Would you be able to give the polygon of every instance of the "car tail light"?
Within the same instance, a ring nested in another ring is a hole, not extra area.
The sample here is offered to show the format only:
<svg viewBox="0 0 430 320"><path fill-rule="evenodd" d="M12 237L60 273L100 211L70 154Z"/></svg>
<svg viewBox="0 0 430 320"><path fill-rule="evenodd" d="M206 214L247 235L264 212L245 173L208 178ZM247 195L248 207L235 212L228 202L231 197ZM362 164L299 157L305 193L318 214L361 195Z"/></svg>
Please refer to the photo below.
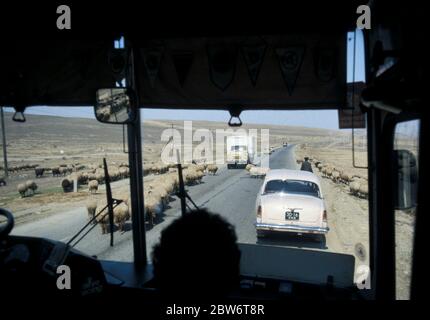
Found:
<svg viewBox="0 0 430 320"><path fill-rule="evenodd" d="M262 208L260 204L257 209L257 218L260 218L261 220L262 214Z"/></svg>
<svg viewBox="0 0 430 320"><path fill-rule="evenodd" d="M325 209L323 212L323 222L327 222L327 212Z"/></svg>

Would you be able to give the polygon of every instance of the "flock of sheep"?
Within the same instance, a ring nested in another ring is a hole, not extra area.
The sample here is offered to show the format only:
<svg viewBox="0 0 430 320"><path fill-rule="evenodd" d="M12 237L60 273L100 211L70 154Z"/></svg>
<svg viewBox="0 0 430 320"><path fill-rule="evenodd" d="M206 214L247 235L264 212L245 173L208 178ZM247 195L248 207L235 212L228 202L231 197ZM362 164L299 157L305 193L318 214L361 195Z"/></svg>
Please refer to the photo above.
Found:
<svg viewBox="0 0 430 320"><path fill-rule="evenodd" d="M329 164L323 164L322 162L312 158L308 159L321 173L322 177L330 179L336 183L342 183L349 186L350 193L355 196L367 199L368 197L368 183L367 179L361 176L353 174ZM261 178L265 176L270 169L265 167L259 167L252 164L247 164L246 169L249 173L251 177L256 178ZM297 160L298 164L302 162L302 160Z"/></svg>
<svg viewBox="0 0 430 320"><path fill-rule="evenodd" d="M94 193L98 191L99 185L105 182L105 177L104 170L101 165L99 166L95 166L91 165L86 170L82 171L77 171L73 172L61 181L61 186L64 192L68 192L73 191L75 182L77 183L77 187L83 185L88 185L88 189L90 193ZM129 177L130 173L127 163L122 163L118 166L109 166L109 177L111 182L121 180Z"/></svg>
<svg viewBox="0 0 430 320"><path fill-rule="evenodd" d="M322 162L312 158L308 160L313 163L316 168L318 169L322 176L322 177L330 179L336 183L342 183L349 186L350 193L355 196L367 199L368 197L368 183L367 179L359 175L355 175L351 173L336 167L330 164L323 164Z"/></svg>
<svg viewBox="0 0 430 320"><path fill-rule="evenodd" d="M159 171L153 171L157 175L150 181L144 183L144 209L149 221L150 225L154 225L158 216L165 210L173 195L177 193L179 189L179 179L177 170L173 165ZM193 164L183 166L183 177L185 185L195 185L200 183L205 173L215 175L218 169L217 165L209 164L201 164L197 165ZM114 217L114 222L120 231L124 231L124 227L127 220L131 219L131 209L129 205L129 197L128 193L122 193L117 197L113 197L122 201L113 211ZM87 205L88 218L91 220L93 217L106 207L106 200L98 202L90 200ZM103 213L97 215L96 222L100 223L102 234L107 233L109 229L109 221L106 209Z"/></svg>
<svg viewBox="0 0 430 320"><path fill-rule="evenodd" d="M32 169L38 166L37 164L25 164L23 165L9 166L8 168L8 172L10 172L15 173L23 170L27 170ZM2 166L0 166L0 171L4 171L4 167Z"/></svg>

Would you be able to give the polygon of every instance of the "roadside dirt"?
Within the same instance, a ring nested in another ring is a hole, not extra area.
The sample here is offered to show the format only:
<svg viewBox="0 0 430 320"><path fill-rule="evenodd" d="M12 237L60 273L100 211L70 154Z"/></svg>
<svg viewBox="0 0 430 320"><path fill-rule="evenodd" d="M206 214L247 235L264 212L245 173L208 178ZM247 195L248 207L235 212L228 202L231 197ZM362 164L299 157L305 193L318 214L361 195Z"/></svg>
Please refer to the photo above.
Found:
<svg viewBox="0 0 430 320"><path fill-rule="evenodd" d="M352 195L349 191L349 186L342 183L336 183L329 179L322 177L318 169L313 166L314 173L320 176L324 196L328 211L329 227L335 231L340 248L334 248L340 252L354 255L356 258L356 267L360 265L369 265L369 217L368 200ZM396 246L395 252L396 256L396 298L404 300L409 298L409 293L411 277L411 263L415 217L414 211L396 211L395 222ZM331 162L341 166L351 169L346 160L341 157ZM314 154L319 154L317 150L312 150ZM319 159L324 159L321 155ZM339 153L339 150L334 151Z"/></svg>

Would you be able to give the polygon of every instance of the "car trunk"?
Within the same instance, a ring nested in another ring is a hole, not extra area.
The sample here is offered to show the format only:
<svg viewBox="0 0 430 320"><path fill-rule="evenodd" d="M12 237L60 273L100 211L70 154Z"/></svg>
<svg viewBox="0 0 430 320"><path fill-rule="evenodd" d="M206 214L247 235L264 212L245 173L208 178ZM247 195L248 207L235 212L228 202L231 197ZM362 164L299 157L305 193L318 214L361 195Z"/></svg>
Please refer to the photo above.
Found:
<svg viewBox="0 0 430 320"><path fill-rule="evenodd" d="M312 196L278 193L261 195L261 203L263 212L262 215L262 222L270 224L285 224L310 226L319 225L321 222L323 207L322 200ZM286 214L287 211L299 212L299 220L286 220Z"/></svg>

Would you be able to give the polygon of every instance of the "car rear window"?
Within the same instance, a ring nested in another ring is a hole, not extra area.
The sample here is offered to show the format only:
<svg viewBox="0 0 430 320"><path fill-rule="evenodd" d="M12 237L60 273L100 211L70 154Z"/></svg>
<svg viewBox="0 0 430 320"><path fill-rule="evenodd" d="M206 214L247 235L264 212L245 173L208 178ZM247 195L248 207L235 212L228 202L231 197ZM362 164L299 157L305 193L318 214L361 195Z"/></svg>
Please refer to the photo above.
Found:
<svg viewBox="0 0 430 320"><path fill-rule="evenodd" d="M265 194L270 193L276 193L281 192L286 193L301 194L313 196L320 197L319 187L314 183L309 181L299 180L284 180L277 179L273 180L267 181L264 192Z"/></svg>

